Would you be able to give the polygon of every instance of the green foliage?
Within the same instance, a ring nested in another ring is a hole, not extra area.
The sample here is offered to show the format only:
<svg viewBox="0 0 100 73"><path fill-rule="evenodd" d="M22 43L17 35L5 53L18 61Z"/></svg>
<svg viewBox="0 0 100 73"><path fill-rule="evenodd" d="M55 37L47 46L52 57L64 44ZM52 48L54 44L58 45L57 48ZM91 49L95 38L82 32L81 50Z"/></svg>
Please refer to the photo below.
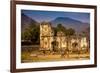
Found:
<svg viewBox="0 0 100 73"><path fill-rule="evenodd" d="M31 32L30 30L31 35L31 39L30 40L34 43L39 43L40 31L40 29L39 25L31 25L30 28Z"/></svg>
<svg viewBox="0 0 100 73"><path fill-rule="evenodd" d="M56 28L57 28L57 31L61 31L65 33L66 29L62 24L58 24Z"/></svg>
<svg viewBox="0 0 100 73"><path fill-rule="evenodd" d="M21 36L22 40L30 40L31 34L30 32L29 34L30 30L31 29L27 28L21 33Z"/></svg>
<svg viewBox="0 0 100 73"><path fill-rule="evenodd" d="M62 24L58 24L57 27L54 28L55 35L58 31L60 31L64 32L66 36L70 36L75 34L75 30L73 28L65 29L67 28L62 25Z"/></svg>
<svg viewBox="0 0 100 73"><path fill-rule="evenodd" d="M39 37L40 33L40 28L38 24L36 24L32 23L28 25L31 25L26 28L25 29L22 33L21 31L21 39L24 40L29 40L34 44L38 44L39 43L39 39L40 35Z"/></svg>
<svg viewBox="0 0 100 73"><path fill-rule="evenodd" d="M71 28L67 29L66 30L66 35L70 36L75 34L75 30Z"/></svg>

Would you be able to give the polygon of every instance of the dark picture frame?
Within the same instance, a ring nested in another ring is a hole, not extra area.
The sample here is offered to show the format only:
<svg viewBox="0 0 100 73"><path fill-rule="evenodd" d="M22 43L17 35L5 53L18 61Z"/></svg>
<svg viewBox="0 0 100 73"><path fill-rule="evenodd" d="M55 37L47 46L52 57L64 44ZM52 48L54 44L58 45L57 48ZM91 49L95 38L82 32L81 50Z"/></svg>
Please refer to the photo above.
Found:
<svg viewBox="0 0 100 73"><path fill-rule="evenodd" d="M53 70L68 69L84 68L97 67L97 7L92 5L84 5L70 4L55 3L40 2L26 1L11 1L11 15L10 13L11 17L11 32L10 30L11 35L10 40L11 38L11 64L10 62L11 66L11 71L12 73L17 72L23 72L34 71L38 71ZM79 65L67 66L56 66L56 65L52 67L46 67L32 68L24 68L20 69L16 68L16 61L17 63L16 56L16 48L17 50L16 45L16 27L17 29L16 24L17 26L16 21L16 5L32 5L43 6L58 7L68 7L77 8L92 9L94 10L94 33L93 31L94 35L94 39L93 37L94 41L94 64Z"/></svg>

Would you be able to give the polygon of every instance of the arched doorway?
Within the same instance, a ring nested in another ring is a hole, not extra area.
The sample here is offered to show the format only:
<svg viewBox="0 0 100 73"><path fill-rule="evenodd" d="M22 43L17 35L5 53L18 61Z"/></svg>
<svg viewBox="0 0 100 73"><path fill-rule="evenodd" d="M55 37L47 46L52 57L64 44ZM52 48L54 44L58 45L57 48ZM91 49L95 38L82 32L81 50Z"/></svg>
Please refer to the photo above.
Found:
<svg viewBox="0 0 100 73"><path fill-rule="evenodd" d="M52 51L57 52L58 50L58 42L57 41L53 41L52 43L51 41L52 49L53 47Z"/></svg>

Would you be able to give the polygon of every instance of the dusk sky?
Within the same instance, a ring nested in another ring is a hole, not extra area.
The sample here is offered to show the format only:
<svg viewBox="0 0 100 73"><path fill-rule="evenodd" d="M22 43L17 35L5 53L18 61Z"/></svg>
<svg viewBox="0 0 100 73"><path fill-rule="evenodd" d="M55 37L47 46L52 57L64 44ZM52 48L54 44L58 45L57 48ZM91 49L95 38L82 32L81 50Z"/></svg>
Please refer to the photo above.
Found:
<svg viewBox="0 0 100 73"><path fill-rule="evenodd" d="M68 17L82 22L89 23L90 23L90 13L86 13L72 12L62 12L58 11L60 12L52 11L45 11L31 10L21 10L21 12L30 17L33 19L34 19L39 22L48 21L50 21L56 19L58 17Z"/></svg>

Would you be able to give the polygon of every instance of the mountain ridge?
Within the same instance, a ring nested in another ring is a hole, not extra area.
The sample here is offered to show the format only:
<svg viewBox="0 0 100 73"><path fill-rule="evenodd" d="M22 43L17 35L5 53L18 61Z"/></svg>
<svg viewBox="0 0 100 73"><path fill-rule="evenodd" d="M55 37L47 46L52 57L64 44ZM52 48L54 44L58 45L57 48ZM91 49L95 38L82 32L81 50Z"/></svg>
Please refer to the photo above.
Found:
<svg viewBox="0 0 100 73"><path fill-rule="evenodd" d="M88 23L84 23L78 20L73 19L68 17L58 17L53 20L49 21L52 25L52 26L56 27L58 25L56 24L61 24L67 28L71 28L75 29L76 32L80 32L86 28L90 26L89 25ZM37 24L38 23L40 22L38 22L34 19L24 14L22 14L21 19L22 23L21 21L22 26L21 24L22 28L22 30L27 27L32 23ZM28 24L29 24L29 25L28 26Z"/></svg>

